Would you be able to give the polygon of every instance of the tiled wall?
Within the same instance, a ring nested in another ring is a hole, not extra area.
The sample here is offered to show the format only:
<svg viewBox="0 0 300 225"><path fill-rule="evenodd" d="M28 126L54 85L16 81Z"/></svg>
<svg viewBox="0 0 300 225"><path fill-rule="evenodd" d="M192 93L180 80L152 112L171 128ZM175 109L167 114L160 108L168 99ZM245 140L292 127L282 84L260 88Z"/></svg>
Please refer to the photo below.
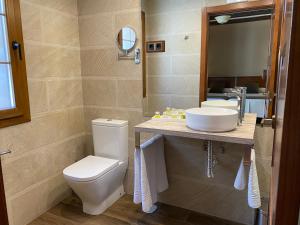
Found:
<svg viewBox="0 0 300 225"><path fill-rule="evenodd" d="M134 145L134 139L133 126L144 120L142 109L142 64L136 65L133 60L124 60L118 61L118 50L116 43L117 34L123 26L128 25L136 31L138 39L137 44L137 48L141 48L141 8L139 0L78 0L79 18L79 24L83 85L83 98L84 104L86 129L88 134L88 138L91 144L91 120L99 117L108 118L121 119L129 121L129 152L130 158L128 175L132 177L133 171L133 164L132 164ZM127 191L132 186L127 183L126 187ZM132 189L127 192L132 192Z"/></svg>
<svg viewBox="0 0 300 225"><path fill-rule="evenodd" d="M208 1L191 0L187 2L181 1L142 0L143 9L146 14L146 41L166 40L166 51L163 53L147 53L147 97L145 100L145 110L148 115L152 115L157 111L163 112L166 107L182 108L185 109L199 106L199 83L200 63L201 41L201 19L202 9L207 6L218 5L224 4L226 0Z"/></svg>
<svg viewBox="0 0 300 225"><path fill-rule="evenodd" d="M77 7L77 0L21 0L22 21L23 25L30 99L32 122L7 128L0 129L0 148L11 148L12 154L4 157L2 162L10 225L24 225L34 219L71 193L62 176L62 169L86 155L84 151L85 137L81 75L80 64L80 54Z"/></svg>

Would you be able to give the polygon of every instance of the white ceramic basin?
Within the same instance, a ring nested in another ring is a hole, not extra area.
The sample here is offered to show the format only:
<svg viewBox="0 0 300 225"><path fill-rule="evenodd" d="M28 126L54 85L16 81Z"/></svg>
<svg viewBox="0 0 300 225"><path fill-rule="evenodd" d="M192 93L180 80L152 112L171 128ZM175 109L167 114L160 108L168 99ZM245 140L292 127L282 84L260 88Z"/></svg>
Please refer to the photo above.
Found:
<svg viewBox="0 0 300 225"><path fill-rule="evenodd" d="M196 130L208 132L223 132L230 131L236 128L237 126L238 117L238 113L236 110L221 108L201 107L203 108L194 108L186 110L186 123L188 127L194 130Z"/></svg>
<svg viewBox="0 0 300 225"><path fill-rule="evenodd" d="M224 108L229 109L238 110L238 106L237 101L218 100L212 100L210 101L205 101L201 103L201 107L211 107Z"/></svg>

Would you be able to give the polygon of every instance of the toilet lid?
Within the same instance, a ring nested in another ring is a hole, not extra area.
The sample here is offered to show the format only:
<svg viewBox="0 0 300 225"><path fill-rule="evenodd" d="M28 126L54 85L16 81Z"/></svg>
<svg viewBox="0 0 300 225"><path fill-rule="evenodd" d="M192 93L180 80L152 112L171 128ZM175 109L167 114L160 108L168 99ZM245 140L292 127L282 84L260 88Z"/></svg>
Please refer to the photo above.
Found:
<svg viewBox="0 0 300 225"><path fill-rule="evenodd" d="M112 169L118 165L119 161L117 160L107 158L92 156L87 156L87 157L77 162L66 168L63 172L64 176L72 180L77 181L91 181L96 179Z"/></svg>

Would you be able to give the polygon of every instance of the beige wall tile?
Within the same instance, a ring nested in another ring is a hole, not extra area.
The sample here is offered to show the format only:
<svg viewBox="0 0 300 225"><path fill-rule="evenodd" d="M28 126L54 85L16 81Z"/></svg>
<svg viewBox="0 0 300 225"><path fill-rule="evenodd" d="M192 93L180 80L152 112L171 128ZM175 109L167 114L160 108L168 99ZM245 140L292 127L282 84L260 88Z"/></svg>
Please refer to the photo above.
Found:
<svg viewBox="0 0 300 225"><path fill-rule="evenodd" d="M117 90L117 85L116 81L112 80L83 80L83 94L84 104L87 105L109 106L112 107L112 106L116 106Z"/></svg>
<svg viewBox="0 0 300 225"><path fill-rule="evenodd" d="M115 48L107 48L109 49L87 50L81 50L82 75L85 76L89 75L92 76L115 76L124 78L126 77L137 78L141 78L141 69L142 69L141 65L136 65L133 61L129 60L124 60L118 61L117 56L118 58L118 50Z"/></svg>
<svg viewBox="0 0 300 225"><path fill-rule="evenodd" d="M7 163L3 165L4 177L6 192L6 196L10 197L17 193L22 191L30 186L42 181L47 178L56 174L61 171L66 167L80 159L84 156L84 136L79 136L63 142L58 144L52 144L48 146L43 147L33 151L17 159Z"/></svg>
<svg viewBox="0 0 300 225"><path fill-rule="evenodd" d="M65 48L44 46L35 44L27 44L25 47L27 71L28 77L36 77L40 78L53 76L64 77L81 76L81 69L80 54L79 50Z"/></svg>
<svg viewBox="0 0 300 225"><path fill-rule="evenodd" d="M52 113L42 117L33 118L32 122L19 125L0 130L0 142L2 146L11 146L13 153L4 157L4 160L13 158L21 155L31 150L59 141L63 140L71 136L84 132L83 110L80 108L72 109L60 112Z"/></svg>
<svg viewBox="0 0 300 225"><path fill-rule="evenodd" d="M42 36L41 27L41 21L40 8L36 6L31 4L27 4L26 2L22 1L21 4L21 9L22 25L24 41L25 40L41 41L41 34Z"/></svg>
<svg viewBox="0 0 300 225"><path fill-rule="evenodd" d="M29 88L29 92L30 106L31 114L33 115L37 113L46 112L48 109L48 104L47 91L46 82L42 81L29 81L28 84Z"/></svg>
<svg viewBox="0 0 300 225"><path fill-rule="evenodd" d="M146 18L146 32L147 36L154 36L161 35L165 35L171 32L172 32L172 19L170 15L168 14L158 14L154 16L150 15L147 15Z"/></svg>
<svg viewBox="0 0 300 225"><path fill-rule="evenodd" d="M92 46L99 46L101 47L114 46L115 42L115 39L116 35L113 30L113 14L105 14L103 15L97 15L86 17L80 17L79 22L80 39L80 43L81 47Z"/></svg>
<svg viewBox="0 0 300 225"><path fill-rule="evenodd" d="M141 34L141 12L140 10L136 10L138 11L130 12L121 12L116 14L115 17L114 33L114 37L115 39L117 35L121 28L128 26L134 29L137 34L138 38ZM139 41L138 39L137 41Z"/></svg>
<svg viewBox="0 0 300 225"><path fill-rule="evenodd" d="M161 112L165 111L166 107L170 107L171 102L171 98L170 96L160 95L154 95L152 96L148 96L148 102L149 112L155 112L157 111L163 113Z"/></svg>
<svg viewBox="0 0 300 225"><path fill-rule="evenodd" d="M149 76L154 75L166 75L171 74L171 57L167 56L161 56L159 57L147 57L147 73Z"/></svg>
<svg viewBox="0 0 300 225"><path fill-rule="evenodd" d="M80 68L80 54L78 50L72 49L63 48L51 47L44 47L42 50L42 67L42 74L46 76L56 76L65 77L76 76L80 76L81 73Z"/></svg>
<svg viewBox="0 0 300 225"><path fill-rule="evenodd" d="M54 81L50 81L47 83L47 87L49 99L49 109L52 110L60 109L68 107L81 106L83 103L82 81L80 80L66 80L62 81L60 80L56 80Z"/></svg>
<svg viewBox="0 0 300 225"><path fill-rule="evenodd" d="M189 37L188 38L187 40L183 39L185 38L185 35L181 34L182 35L172 35L167 38L169 38L167 44L167 53L174 54L200 54L201 50L201 34L199 33L192 33L188 32L185 34Z"/></svg>
<svg viewBox="0 0 300 225"><path fill-rule="evenodd" d="M256 126L255 135L255 145L256 155L257 153L258 157L262 157L266 159L271 159L272 157L273 142L274 136L274 130L270 127L266 127Z"/></svg>
<svg viewBox="0 0 300 225"><path fill-rule="evenodd" d="M201 10L201 9L204 5L204 1L194 0L163 0L165 1L157 0L152 0L150 1L147 0L143 1L147 10L147 13L163 13L175 11L194 10L198 9Z"/></svg>
<svg viewBox="0 0 300 225"><path fill-rule="evenodd" d="M78 18L76 17L70 16L66 16L56 12L48 10L42 10L43 17L42 18L42 40L47 43L54 44L56 44L66 46L79 46L79 37Z"/></svg>
<svg viewBox="0 0 300 225"><path fill-rule="evenodd" d="M148 78L149 86L149 94L165 94L184 95L196 95L200 92L198 90L199 82L199 78L196 76L162 76L160 77L150 77Z"/></svg>
<svg viewBox="0 0 300 225"><path fill-rule="evenodd" d="M163 76L159 76L161 77L149 77L148 80L148 92L150 95L165 94L170 94L171 92L172 84L169 82L172 82L172 78Z"/></svg>
<svg viewBox="0 0 300 225"><path fill-rule="evenodd" d="M176 108L182 109L186 109L195 107L199 107L199 96L171 96L171 105Z"/></svg>
<svg viewBox="0 0 300 225"><path fill-rule="evenodd" d="M198 10L194 11L178 12L170 14L170 17L173 18L179 18L174 20L172 20L172 26L171 26L173 34L174 33L193 32L197 31L200 32L201 30L201 16L202 10Z"/></svg>
<svg viewBox="0 0 300 225"><path fill-rule="evenodd" d="M11 208L13 216L13 225L22 225L27 224L42 214L50 208L54 206L64 199L67 196L71 194L70 190L61 174L60 174L40 184L38 184L22 193L21 195L9 200L11 205Z"/></svg>
<svg viewBox="0 0 300 225"><path fill-rule="evenodd" d="M25 43L25 50L26 64L27 76L30 77L41 77L42 75L42 58L41 60L42 55L43 55L41 50L42 48L42 46L38 45L33 45Z"/></svg>
<svg viewBox="0 0 300 225"><path fill-rule="evenodd" d="M192 55L186 56L188 55L183 55L181 56L173 56L172 59L172 70L174 74L190 74L199 75L200 71L200 56L198 55Z"/></svg>
<svg viewBox="0 0 300 225"><path fill-rule="evenodd" d="M133 194L134 188L133 190L134 175L134 171L132 169L128 169L126 175L124 184L124 188L126 192L126 193Z"/></svg>
<svg viewBox="0 0 300 225"><path fill-rule="evenodd" d="M141 108L142 106L142 92L141 94L142 86L142 81L136 80L119 80L117 84L117 99L118 105L119 107L136 108Z"/></svg>
<svg viewBox="0 0 300 225"><path fill-rule="evenodd" d="M204 0L206 6L208 7L213 6L222 5L226 4L226 1L224 0Z"/></svg>
<svg viewBox="0 0 300 225"><path fill-rule="evenodd" d="M37 3L45 7L46 7L60 11L66 14L77 15L78 15L77 4L77 0L50 0L52 1L46 0L33 0Z"/></svg>
<svg viewBox="0 0 300 225"><path fill-rule="evenodd" d="M102 49L100 50L82 50L81 52L82 74L83 76L87 75L91 75L96 76L94 75L107 76L111 76L113 75L113 71L115 67L117 54L115 50L113 49Z"/></svg>
<svg viewBox="0 0 300 225"><path fill-rule="evenodd" d="M272 160L270 159L264 159L259 157L258 156L256 160L257 162L257 168L259 181L260 189L262 197L269 198L270 189L271 175L272 168L271 167Z"/></svg>
<svg viewBox="0 0 300 225"><path fill-rule="evenodd" d="M125 0L127 1L121 0L79 0L78 3L79 13L80 15L95 14L100 13L117 11L122 10L137 8L140 8L140 4L141 4L139 0Z"/></svg>

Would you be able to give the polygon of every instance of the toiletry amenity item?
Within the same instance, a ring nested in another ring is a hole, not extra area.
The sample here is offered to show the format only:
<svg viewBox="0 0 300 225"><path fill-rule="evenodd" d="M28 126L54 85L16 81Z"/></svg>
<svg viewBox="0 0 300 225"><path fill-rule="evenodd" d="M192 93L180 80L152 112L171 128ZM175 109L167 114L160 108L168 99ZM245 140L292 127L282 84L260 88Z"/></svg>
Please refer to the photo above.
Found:
<svg viewBox="0 0 300 225"><path fill-rule="evenodd" d="M137 148L135 149L134 160L134 203L138 204L142 202L142 210L147 213L152 213L158 208L154 205L158 200L158 193L164 191L168 188L168 184L166 168L165 160L164 155L164 149L163 138L160 134L155 136L141 145L141 149Z"/></svg>
<svg viewBox="0 0 300 225"><path fill-rule="evenodd" d="M242 158L238 172L235 180L234 185L235 189L240 190L244 190L246 186L246 180L245 171L244 162L244 158Z"/></svg>
<svg viewBox="0 0 300 225"><path fill-rule="evenodd" d="M161 116L160 112L155 112L155 115L151 118L154 119L161 119L163 121L170 121L175 120L175 121L179 119L180 120L185 119L185 110L181 109L178 109L167 107Z"/></svg>
<svg viewBox="0 0 300 225"><path fill-rule="evenodd" d="M157 119L161 118L160 112L155 112L155 115L151 118L155 119Z"/></svg>

